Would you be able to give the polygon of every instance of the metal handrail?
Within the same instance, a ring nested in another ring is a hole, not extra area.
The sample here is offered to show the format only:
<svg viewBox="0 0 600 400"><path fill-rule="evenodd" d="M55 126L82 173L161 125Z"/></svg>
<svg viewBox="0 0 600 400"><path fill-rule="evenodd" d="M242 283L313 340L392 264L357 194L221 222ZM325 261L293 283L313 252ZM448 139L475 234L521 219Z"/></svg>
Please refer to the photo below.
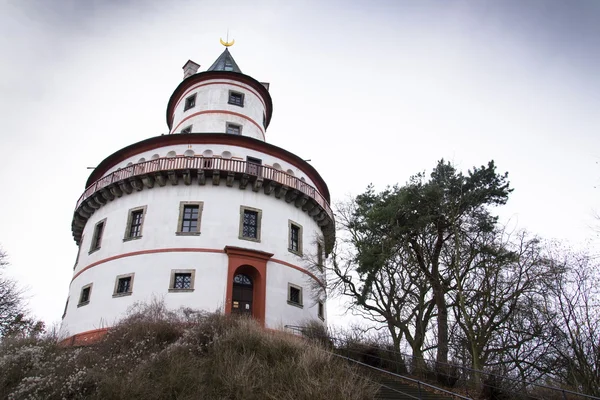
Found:
<svg viewBox="0 0 600 400"><path fill-rule="evenodd" d="M265 166L242 160L226 159L216 157L179 156L160 158L146 161L113 171L92 183L79 198L76 204L77 210L85 200L100 190L110 185L129 178L163 171L182 170L202 170L239 173L260 177L274 181L297 190L313 199L325 210L329 217L333 220L333 213L327 200L317 189L298 178L288 173L269 166Z"/></svg>
<svg viewBox="0 0 600 400"><path fill-rule="evenodd" d="M377 371L394 377L399 379L408 381L417 385L420 393L422 386L437 391L447 394L462 400L473 400L472 398L466 397L433 385L414 379L401 375L393 373L389 371L369 365L365 363L331 352L328 353L340 358L350 361L354 363ZM397 390L393 389L397 391L406 395L407 394Z"/></svg>
<svg viewBox="0 0 600 400"><path fill-rule="evenodd" d="M456 368L466 371L478 373L488 376L523 384L526 386L534 386L539 388L553 391L562 395L565 399L567 394L593 400L600 400L600 397L585 394L565 389L548 386L504 376L502 376L482 370L478 370L467 367L449 363L444 363L433 360L429 360L421 357L415 357L409 354L378 347L378 350L396 355L424 361L438 365ZM285 325L286 328L299 333L304 334L306 327L291 325ZM322 338L338 343L345 341L342 339L330 336L323 336ZM382 357L376 357L369 353L364 353L354 350L351 352L359 354L366 355L383 361ZM349 342L347 339L345 342Z"/></svg>

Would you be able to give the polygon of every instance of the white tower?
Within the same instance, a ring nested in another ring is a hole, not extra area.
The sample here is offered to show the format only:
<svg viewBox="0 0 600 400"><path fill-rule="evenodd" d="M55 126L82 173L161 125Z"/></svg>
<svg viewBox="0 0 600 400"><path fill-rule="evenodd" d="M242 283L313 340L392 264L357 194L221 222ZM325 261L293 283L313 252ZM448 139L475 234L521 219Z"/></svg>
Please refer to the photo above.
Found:
<svg viewBox="0 0 600 400"><path fill-rule="evenodd" d="M169 98L166 116L170 134L153 137L120 149L103 160L89 176L84 193L77 202L72 223L73 236L79 248L61 330L68 343L76 344L95 339L120 318L134 302L150 300L154 296L162 297L170 308L188 307L210 311L249 313L267 328L279 328L286 324L297 325L310 320L325 321L324 296L314 292L324 277L309 270L307 258L320 262L333 245L334 222L327 185L312 166L294 154L265 142L265 133L272 116L272 102L267 85L243 74L227 48L208 70L198 73L199 65L189 60L184 67L184 79Z"/></svg>

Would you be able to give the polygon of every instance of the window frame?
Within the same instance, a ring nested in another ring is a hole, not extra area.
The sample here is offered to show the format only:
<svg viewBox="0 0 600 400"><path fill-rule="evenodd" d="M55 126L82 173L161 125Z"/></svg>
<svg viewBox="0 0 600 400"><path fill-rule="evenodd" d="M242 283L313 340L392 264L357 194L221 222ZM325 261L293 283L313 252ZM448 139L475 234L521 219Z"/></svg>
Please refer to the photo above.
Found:
<svg viewBox="0 0 600 400"><path fill-rule="evenodd" d="M79 298L77 306L78 308L84 306L88 305L90 303L92 291L93 283L89 283L81 287L80 292ZM84 290L88 289L88 294L87 299L88 300L82 301Z"/></svg>
<svg viewBox="0 0 600 400"><path fill-rule="evenodd" d="M324 258L325 260L324 253L324 247L321 241L317 241L317 266L320 272L324 272Z"/></svg>
<svg viewBox="0 0 600 400"><path fill-rule="evenodd" d="M196 269L174 269L171 270L169 286L168 292L171 293L190 292L194 292L195 279L195 275ZM191 284L190 288L175 288L175 278L177 274L190 274Z"/></svg>
<svg viewBox="0 0 600 400"><path fill-rule="evenodd" d="M319 300L317 303L318 308L317 310L318 318L322 320L323 322L325 319L325 305L323 301Z"/></svg>
<svg viewBox="0 0 600 400"><path fill-rule="evenodd" d="M191 134L192 132L192 130L193 124L192 124L180 130L180 134Z"/></svg>
<svg viewBox="0 0 600 400"><path fill-rule="evenodd" d="M147 209L147 205L136 207L128 210L128 215L123 242L128 241L140 239L143 237L143 227L146 213ZM133 217L134 213L138 212L141 211L141 219L139 231L139 235L135 236L131 236L131 230L133 221Z"/></svg>
<svg viewBox="0 0 600 400"><path fill-rule="evenodd" d="M232 90L229 90L228 99L228 104L236 106L241 107L243 108L245 103L245 95L244 93ZM232 102L232 96L237 96L238 94L241 100L241 104L239 104L236 102Z"/></svg>
<svg viewBox="0 0 600 400"><path fill-rule="evenodd" d="M240 208L239 233L238 239L256 242L260 243L261 241L262 210L255 208L241 205ZM244 215L246 211L255 212L257 213L257 222L256 224L257 236L256 238L245 236L243 236L244 226Z"/></svg>
<svg viewBox="0 0 600 400"><path fill-rule="evenodd" d="M79 262L79 259L81 254L81 250L83 246L85 235L83 233L81 239L79 243L78 250L75 262L73 268L73 270L75 270Z"/></svg>
<svg viewBox="0 0 600 400"><path fill-rule="evenodd" d="M112 297L114 298L119 297L130 296L133 292L133 288L135 273L127 273L129 274L116 275L113 293ZM130 278L129 291L125 292L118 292L119 286L119 282L123 279L128 279L126 278Z"/></svg>
<svg viewBox="0 0 600 400"><path fill-rule="evenodd" d="M288 283L287 300L287 304L291 305L296 307L303 308L303 289L301 286L290 283ZM292 301L291 298L292 289L300 291L299 292L299 302Z"/></svg>
<svg viewBox="0 0 600 400"><path fill-rule="evenodd" d="M65 304L64 311L62 315L61 319L64 319L66 316L68 308L70 296L68 296Z"/></svg>
<svg viewBox="0 0 600 400"><path fill-rule="evenodd" d="M203 208L203 202L201 201L191 202L193 201L181 201L179 207L179 216L178 218L176 235L181 236L199 236L201 233L201 224ZM197 232L189 232L183 231L183 225L185 214L185 206L198 206L198 216L196 222Z"/></svg>
<svg viewBox="0 0 600 400"><path fill-rule="evenodd" d="M303 256L303 226L294 221L288 219L288 251L299 256ZM297 246L296 250L293 249L293 245L292 238L293 240L292 230L296 227L298 231Z"/></svg>
<svg viewBox="0 0 600 400"><path fill-rule="evenodd" d="M88 255L98 251L101 247L103 236L105 231L107 218L104 218L95 224L89 251ZM100 235L97 234L100 229ZM78 257L79 259L79 252Z"/></svg>
<svg viewBox="0 0 600 400"><path fill-rule="evenodd" d="M226 134L237 135L241 136L242 134L242 126L243 125L230 122L226 122ZM228 131L230 126L233 127L237 128L239 133L231 133Z"/></svg>
<svg viewBox="0 0 600 400"><path fill-rule="evenodd" d="M185 98L184 105L184 112L195 107L195 104L197 93L195 93ZM189 104L192 103L191 105Z"/></svg>

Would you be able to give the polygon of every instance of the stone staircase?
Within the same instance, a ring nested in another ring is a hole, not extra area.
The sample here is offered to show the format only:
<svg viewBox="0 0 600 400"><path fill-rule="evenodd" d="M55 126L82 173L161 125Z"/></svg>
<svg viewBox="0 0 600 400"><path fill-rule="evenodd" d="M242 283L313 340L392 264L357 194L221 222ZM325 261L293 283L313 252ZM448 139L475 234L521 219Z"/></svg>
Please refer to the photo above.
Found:
<svg viewBox="0 0 600 400"><path fill-rule="evenodd" d="M433 392L431 389L422 387L420 392L418 386L410 383L406 383L392 378L383 378L379 380L381 387L375 398L375 399L386 400L416 400L414 399L423 400L453 400L449 395L444 395Z"/></svg>

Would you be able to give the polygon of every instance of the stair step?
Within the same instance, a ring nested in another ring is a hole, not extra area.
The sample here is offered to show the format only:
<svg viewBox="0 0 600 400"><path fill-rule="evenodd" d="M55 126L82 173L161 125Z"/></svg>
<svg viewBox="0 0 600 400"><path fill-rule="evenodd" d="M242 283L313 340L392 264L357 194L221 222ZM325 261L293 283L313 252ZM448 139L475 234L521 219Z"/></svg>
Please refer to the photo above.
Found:
<svg viewBox="0 0 600 400"><path fill-rule="evenodd" d="M407 383L404 383L399 381L387 379L380 380L381 386L376 396L376 399L383 400L409 400L413 399L428 400L452 400L450 397L438 394L421 387L420 393L419 388Z"/></svg>

